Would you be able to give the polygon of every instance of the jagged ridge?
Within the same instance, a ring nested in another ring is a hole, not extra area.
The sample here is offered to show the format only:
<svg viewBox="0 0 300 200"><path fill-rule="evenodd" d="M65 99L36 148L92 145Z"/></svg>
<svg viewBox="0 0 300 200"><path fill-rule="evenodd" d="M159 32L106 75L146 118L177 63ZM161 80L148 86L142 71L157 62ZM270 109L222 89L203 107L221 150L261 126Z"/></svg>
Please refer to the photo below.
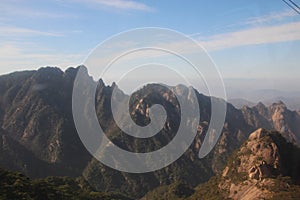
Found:
<svg viewBox="0 0 300 200"><path fill-rule="evenodd" d="M60 175L79 176L83 174L96 189L103 191L109 190L125 192L135 197L141 196L151 189L161 185L166 185L178 180L189 182L192 187L209 179L209 178L223 169L228 156L246 140L251 132L260 127L277 130L288 139L296 143L299 139L300 121L299 113L288 110L282 103L274 104L270 107L265 107L263 103L251 108L245 107L241 110L234 108L231 104L227 104L227 113L222 135L216 147L205 159L199 160L197 155L206 131L210 118L210 98L195 91L199 102L201 119L198 128L198 134L188 151L176 162L164 169L151 173L136 175L118 172L104 166L92 158L81 143L73 123L71 108L71 102L73 83L77 69L71 68L62 73L61 69L48 67L33 71L18 72L7 75L0 76L0 116L2 131L1 135L2 141L0 151L1 155L8 159L0 159L1 165L23 172L31 177L43 177L51 175ZM176 109L176 102L171 92L151 84L136 92L132 97L130 109L132 113L132 117L139 124L147 123L147 109L155 102L164 105L171 114L162 132L150 140L138 140L125 135L115 124L110 111L110 97L115 85L107 86L100 79L96 96L96 109L99 122L111 140L122 148L137 152L150 151L161 147L173 138L176 131L179 113ZM7 147L14 150L13 154L7 156ZM173 89L188 90L183 86L178 86Z"/></svg>

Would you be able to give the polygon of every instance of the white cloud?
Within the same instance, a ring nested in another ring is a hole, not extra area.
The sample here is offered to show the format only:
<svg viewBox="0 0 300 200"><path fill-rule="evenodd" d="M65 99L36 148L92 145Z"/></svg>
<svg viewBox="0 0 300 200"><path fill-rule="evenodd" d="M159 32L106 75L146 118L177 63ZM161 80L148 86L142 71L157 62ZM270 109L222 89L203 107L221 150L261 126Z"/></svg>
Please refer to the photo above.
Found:
<svg viewBox="0 0 300 200"><path fill-rule="evenodd" d="M243 23L243 24L250 25L256 25L273 22L276 21L281 21L291 17L297 16L297 13L294 11L289 9L278 13L273 13L266 15L258 17L254 17L250 18L244 22Z"/></svg>
<svg viewBox="0 0 300 200"><path fill-rule="evenodd" d="M3 37L10 36L8 37L22 36L20 37L29 36L50 36L59 37L63 36L63 34L54 32L48 32L31 29L27 28L23 28L11 26L3 26L1 27L0 28L0 36Z"/></svg>
<svg viewBox="0 0 300 200"><path fill-rule="evenodd" d="M131 10L148 11L152 11L155 10L151 7L143 3L138 2L130 0L71 0L78 2L88 4L100 5L113 8L125 10Z"/></svg>
<svg viewBox="0 0 300 200"><path fill-rule="evenodd" d="M45 65L50 66L56 66L60 67L65 68L69 66L77 66L82 63L83 58L83 54L66 54L58 53L51 51L46 51L43 49L36 49L30 52L31 47L37 46L33 44L21 43L5 43L0 46L0 61L1 59L0 68L0 74L11 72L19 70L30 69L36 69Z"/></svg>
<svg viewBox="0 0 300 200"><path fill-rule="evenodd" d="M239 30L247 28L249 29L255 27L261 26L265 26L279 24L285 24L292 21L295 21L296 17L299 15L292 10L288 9L280 12L274 12L264 15L255 17L251 17L244 20L240 22L232 24L230 24L220 27L217 29L214 28L213 32L216 32L221 30L223 32L228 32L225 30L229 30L231 31L234 29ZM192 33L194 34L189 34L189 36L194 38L198 37L198 39L205 39L205 36L201 33Z"/></svg>
<svg viewBox="0 0 300 200"><path fill-rule="evenodd" d="M241 46L252 45L265 44L282 42L295 41L300 40L300 22L292 22L289 23L278 25L251 28L234 32L227 33L215 35L210 37L205 40L199 42L203 45L203 46L209 50L217 50L235 47Z"/></svg>
<svg viewBox="0 0 300 200"><path fill-rule="evenodd" d="M21 1L16 1L10 0L12 1L5 1L1 2L0 11L3 19L8 20L9 20L13 17L17 16L21 16L27 18L37 18L35 17L42 18L74 18L78 17L76 15L65 12L61 12L59 13L54 10L48 10L34 9L27 6L26 1L20 2Z"/></svg>
<svg viewBox="0 0 300 200"><path fill-rule="evenodd" d="M209 51L214 51L227 49L235 47L254 45L268 44L282 42L295 41L300 40L300 22L292 22L289 23L278 25L259 27L254 27L243 30L227 33L215 35L206 38L196 39L199 43L202 46ZM161 40L166 42L149 41L154 43L147 44L148 46L159 47L166 50L171 50L175 52L180 53L181 56L185 56L185 54L193 54L197 53L198 55L204 52L199 52L199 46L195 45L191 43L187 40L182 40L182 38L178 38L173 41L167 40ZM105 52L100 52L101 57L95 56L92 60L93 63L106 63L115 59L120 56L124 50L129 49L139 48L141 46L135 44L135 38L132 38L132 41L129 40L124 43L120 43L119 42L120 46L113 45L110 50L107 46L105 49ZM154 58L155 59L169 55L169 54L162 51L154 50L147 50L132 53L125 56L121 60L127 62L134 61L145 58L150 59Z"/></svg>
<svg viewBox="0 0 300 200"><path fill-rule="evenodd" d="M213 36L205 37L201 36L197 38L195 36L198 34L194 34L190 36L195 38L205 47L209 50L217 50L249 45L254 45L275 43L282 42L295 41L300 40L300 22L295 20L295 18L292 18L298 15L295 12L289 9L281 12L271 13L263 16L255 17L250 18L240 23L243 27L248 27L236 31L214 35ZM231 26L238 26L236 24Z"/></svg>

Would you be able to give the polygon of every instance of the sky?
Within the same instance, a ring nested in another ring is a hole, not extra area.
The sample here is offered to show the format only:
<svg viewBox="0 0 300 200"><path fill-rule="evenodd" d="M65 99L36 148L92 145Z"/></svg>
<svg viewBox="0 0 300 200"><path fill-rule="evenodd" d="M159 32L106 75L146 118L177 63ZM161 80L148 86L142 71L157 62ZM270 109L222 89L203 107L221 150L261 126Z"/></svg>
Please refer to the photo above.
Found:
<svg viewBox="0 0 300 200"><path fill-rule="evenodd" d="M183 33L197 41L207 52L218 68L228 90L239 89L273 89L289 91L298 91L300 83L299 77L300 73L299 61L300 43L300 15L281 0L266 1L256 0L246 1L236 0L220 1L216 2L199 0L189 1L143 1L121 0L0 0L0 75L15 71L35 69L45 66L55 66L65 69L71 66L76 67L84 62L87 56L97 45L113 35L132 29L146 27L158 27L170 29ZM296 4L300 5L300 0L293 0ZM233 97L239 95L232 92Z"/></svg>

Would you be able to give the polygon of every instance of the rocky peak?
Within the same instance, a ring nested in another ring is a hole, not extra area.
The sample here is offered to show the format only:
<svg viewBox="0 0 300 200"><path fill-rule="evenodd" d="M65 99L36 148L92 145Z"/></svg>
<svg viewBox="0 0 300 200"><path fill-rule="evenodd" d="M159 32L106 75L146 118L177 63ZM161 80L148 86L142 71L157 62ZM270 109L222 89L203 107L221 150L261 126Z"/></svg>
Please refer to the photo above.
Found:
<svg viewBox="0 0 300 200"><path fill-rule="evenodd" d="M290 176L297 182L299 178L299 162L294 159L294 156L299 156L299 149L290 143L287 142L279 132L271 131L260 128L249 135L248 139L229 159L227 165L223 171L221 180L219 186L222 189L227 192L228 196L233 199L270 199L274 193L269 189L276 183L278 183L277 178L283 176Z"/></svg>
<svg viewBox="0 0 300 200"><path fill-rule="evenodd" d="M250 134L249 139L249 140L253 141L251 140L257 140L262 138L262 137L266 136L267 132L265 129L261 128L260 128L254 132Z"/></svg>
<svg viewBox="0 0 300 200"><path fill-rule="evenodd" d="M274 133L261 128L250 134L249 138L239 150L236 155L236 158L230 163L226 170L223 174L223 176L228 176L230 170L235 170L239 173L246 175L244 178L257 179L261 179L265 177L269 177L276 174L279 169L280 165L280 157L279 148L269 135Z"/></svg>
<svg viewBox="0 0 300 200"><path fill-rule="evenodd" d="M118 93L117 98L125 98L125 94L114 84L106 87L102 80L99 80L96 97L96 110L99 122L112 142L125 149L134 152L148 152L156 150L167 144L175 136L180 120L180 107L174 94L182 95L189 100L193 91L196 93L200 109L200 122L198 128L198 133L193 144L181 158L167 168L145 175L134 176L130 174L116 172L103 166L99 170L98 166L84 148L76 132L72 117L72 92L73 84L78 68L70 68L63 72L57 68L46 68L36 71L17 73L5 76L0 76L0 114L1 126L7 133L4 138L8 138L16 153L9 157L5 154L1 163L8 167L6 160L10 161L21 170L24 163L29 174L42 176L51 175L41 164L28 165L28 159L21 160L19 155L26 149L37 163L41 162L51 166L60 166L55 172L60 172L66 174L77 175L82 173L84 168L87 175L88 180L95 183L100 190L110 189L124 191L141 195L146 191L159 185L168 184L175 180L187 180L194 186L199 183L205 181L210 177L224 168L226 158L248 138L250 132L259 127L274 129L271 109L259 104L254 108L249 107L244 110L239 110L228 104L225 125L219 142L209 156L204 159L198 160L198 152L205 136L211 115L211 98L199 93L191 87L180 85L170 88L155 84L149 84L130 96L130 111L132 119L140 125L148 124L149 107L154 104L161 104L166 110L168 114L167 123L162 131L149 140L135 139L123 133L116 125L113 119L110 108L112 91L116 89ZM248 180L258 181L264 175L269 176L267 172L274 168L281 169L282 164L281 160L288 156L281 153L276 142L268 141L271 137L262 129L251 136L236 156L232 160L225 177L234 177L233 169ZM300 118L298 113L287 110L283 107L284 113L284 127L294 133L300 130ZM249 178L249 173L254 173L254 177L258 176L258 180ZM83 68L87 75L87 79L92 80L88 75L87 69ZM272 107L280 109L280 103ZM43 171L38 175L36 169ZM273 111L279 112L280 110L273 109Z"/></svg>
<svg viewBox="0 0 300 200"><path fill-rule="evenodd" d="M258 112L259 114L263 116L267 116L268 114L268 108L261 102L260 102L254 107Z"/></svg>
<svg viewBox="0 0 300 200"><path fill-rule="evenodd" d="M274 103L269 107L271 108L269 108L272 113L283 113L287 111L287 108L285 104L281 101L280 101L276 103Z"/></svg>
<svg viewBox="0 0 300 200"><path fill-rule="evenodd" d="M285 104L281 101L274 103L268 107L261 103L259 103L253 107L248 107L244 106L241 110L243 114L244 118L248 124L255 128L263 127L270 130L275 130L281 133L288 141L298 145L300 144L300 137L299 133L300 129L300 117L299 112L294 112L288 109Z"/></svg>

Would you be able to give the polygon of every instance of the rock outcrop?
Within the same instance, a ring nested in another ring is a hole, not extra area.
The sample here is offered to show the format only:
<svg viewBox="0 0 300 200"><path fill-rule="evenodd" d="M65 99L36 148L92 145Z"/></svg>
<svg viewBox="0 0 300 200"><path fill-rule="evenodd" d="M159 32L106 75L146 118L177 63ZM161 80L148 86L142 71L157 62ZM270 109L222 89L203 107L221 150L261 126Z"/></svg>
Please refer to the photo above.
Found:
<svg viewBox="0 0 300 200"><path fill-rule="evenodd" d="M297 145L300 145L300 116L298 112L289 110L283 102L279 101L280 102L274 103L268 107L261 103L259 103L253 107L249 107L245 106L241 109L243 113L244 117L248 124L254 127L262 127L271 130L275 130L279 132L290 142L292 142Z"/></svg>
<svg viewBox="0 0 300 200"><path fill-rule="evenodd" d="M243 200L250 199L270 199L275 194L272 187L278 183L278 177L285 176L291 176L295 183L299 182L300 166L300 161L293 158L296 156L300 156L299 148L286 141L279 132L268 131L261 128L252 133L244 144L230 157L227 165L223 171L218 187L223 190L225 195L233 199ZM296 167L291 170L290 165Z"/></svg>

